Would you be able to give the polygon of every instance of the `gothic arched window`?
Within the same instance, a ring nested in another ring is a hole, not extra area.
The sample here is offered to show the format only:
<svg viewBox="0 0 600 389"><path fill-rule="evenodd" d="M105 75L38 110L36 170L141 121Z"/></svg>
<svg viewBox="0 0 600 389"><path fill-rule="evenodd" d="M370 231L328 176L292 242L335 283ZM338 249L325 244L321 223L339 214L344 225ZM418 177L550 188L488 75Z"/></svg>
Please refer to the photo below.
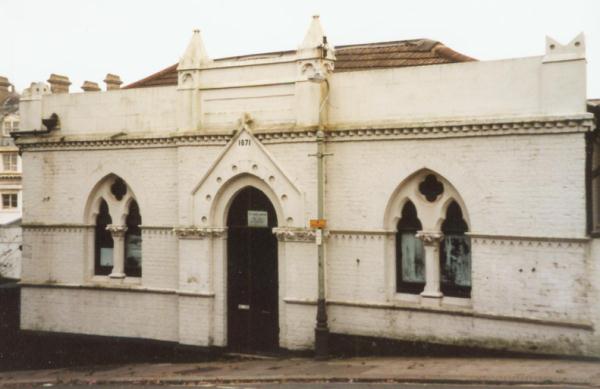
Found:
<svg viewBox="0 0 600 389"><path fill-rule="evenodd" d="M141 276L142 268L142 243L141 230L140 226L142 222L138 204L134 199L129 206L129 211L126 220L126 224L127 228L125 238L125 262L124 267L126 276L139 277Z"/></svg>
<svg viewBox="0 0 600 389"><path fill-rule="evenodd" d="M417 211L414 204L409 200L402 208L401 218L398 223L396 237L396 288L398 293L419 293L423 291L425 283L425 271L423 241L416 238L416 233L422 229L422 225L417 216Z"/></svg>
<svg viewBox="0 0 600 389"><path fill-rule="evenodd" d="M99 208L99 212L96 217L95 234L95 250L94 273L96 275L107 275L111 273L113 266L113 254L114 242L110 231L106 229L108 225L112 223L112 220L109 211L107 202L102 198Z"/></svg>
<svg viewBox="0 0 600 389"><path fill-rule="evenodd" d="M468 226L463 217L462 211L457 202L453 201L447 208L446 217L441 227L444 237L440 245L441 292L446 296L463 297L470 297L471 289L471 244L469 236L465 234L468 230Z"/></svg>

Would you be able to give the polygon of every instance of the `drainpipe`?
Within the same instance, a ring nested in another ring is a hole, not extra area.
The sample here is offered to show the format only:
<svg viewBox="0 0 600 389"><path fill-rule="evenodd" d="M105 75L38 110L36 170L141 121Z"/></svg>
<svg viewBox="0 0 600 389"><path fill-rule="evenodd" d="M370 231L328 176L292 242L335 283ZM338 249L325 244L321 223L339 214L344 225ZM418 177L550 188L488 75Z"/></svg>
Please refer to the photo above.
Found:
<svg viewBox="0 0 600 389"><path fill-rule="evenodd" d="M324 189L325 183L324 158L333 154L325 152L325 142L324 125L326 118L323 111L329 97L329 84L327 78L322 75L318 75L310 81L319 82L322 88L326 88L326 91L321 90L322 100L319 107L319 123L318 130L316 134L317 148L317 186L318 226L316 232L316 240L318 252L318 289L317 312L315 332L315 358L321 360L326 359L329 354L329 331L326 305L325 268L325 236L324 236L326 225L324 221Z"/></svg>
<svg viewBox="0 0 600 389"><path fill-rule="evenodd" d="M317 312L315 334L315 357L318 359L325 359L329 353L329 330L327 320L325 293L325 259L324 261L325 248L323 236L324 226L319 226L317 230L317 237L316 237L318 253L318 291ZM320 125L316 136L317 143L317 179L318 183L317 187L318 193L318 220L324 220L324 159L325 155L324 150L324 132Z"/></svg>

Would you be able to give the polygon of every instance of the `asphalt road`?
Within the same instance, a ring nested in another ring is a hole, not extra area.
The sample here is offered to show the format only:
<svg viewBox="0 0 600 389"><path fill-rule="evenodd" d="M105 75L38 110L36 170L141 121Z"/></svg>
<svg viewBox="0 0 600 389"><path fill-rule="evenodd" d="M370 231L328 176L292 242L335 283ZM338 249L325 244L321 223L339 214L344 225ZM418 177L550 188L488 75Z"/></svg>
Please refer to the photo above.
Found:
<svg viewBox="0 0 600 389"><path fill-rule="evenodd" d="M88 385L43 385L36 388L66 389L91 389L95 388L112 389L179 389L186 388L239 389L271 389L275 388L296 389L340 389L349 387L353 389L397 389L481 389L542 389L546 388L558 389L581 389L590 387L574 386L540 385L528 385L524 386L518 385L461 385L439 384L409 384L387 383L283 383L279 384L242 384L238 385L230 384L216 384L172 385L96 385L92 386Z"/></svg>

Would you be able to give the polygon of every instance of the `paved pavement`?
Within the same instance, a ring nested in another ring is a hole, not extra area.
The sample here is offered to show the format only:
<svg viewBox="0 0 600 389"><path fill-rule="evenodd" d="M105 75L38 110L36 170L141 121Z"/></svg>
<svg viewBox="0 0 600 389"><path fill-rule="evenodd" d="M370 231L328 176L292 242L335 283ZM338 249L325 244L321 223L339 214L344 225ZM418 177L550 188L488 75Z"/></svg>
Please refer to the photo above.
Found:
<svg viewBox="0 0 600 389"><path fill-rule="evenodd" d="M321 382L313 383L291 383L258 383L224 384L212 383L181 385L133 384L100 385L95 387L103 387L109 389L140 389L141 386L145 389L182 389L182 387L189 387L215 389L272 389L276 388L293 389L343 389L347 388L354 389L465 389L465 385L447 384L443 384L411 383L407 384L399 383L325 383ZM466 389L558 389L556 385L468 385ZM52 385L50 389L90 389L90 386L86 384L64 385ZM559 389L587 389L589 386L566 386L560 385ZM36 386L39 388L46 388L43 386Z"/></svg>
<svg viewBox="0 0 600 389"><path fill-rule="evenodd" d="M76 367L57 369L0 372L0 386L19 386L33 384L132 384L136 383L153 384L226 384L237 385L247 383L267 384L272 383L371 383L375 382L400 383L501 384L505 385L542 384L547 385L600 387L600 361L508 358L448 358L368 357L366 358L334 359L319 361L310 358L246 359L229 360L213 362L140 364Z"/></svg>

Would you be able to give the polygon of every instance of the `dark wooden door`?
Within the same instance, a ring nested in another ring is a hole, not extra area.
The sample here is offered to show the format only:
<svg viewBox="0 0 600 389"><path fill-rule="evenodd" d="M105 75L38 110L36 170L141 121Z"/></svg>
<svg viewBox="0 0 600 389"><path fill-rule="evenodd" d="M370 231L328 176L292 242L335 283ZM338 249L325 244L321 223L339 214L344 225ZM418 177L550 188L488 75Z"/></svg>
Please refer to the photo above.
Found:
<svg viewBox="0 0 600 389"><path fill-rule="evenodd" d="M267 197L260 191L252 187L246 187L240 191L233 201L228 216L228 345L232 350L243 351L272 351L278 348L278 290L277 241L271 229L278 224L273 206Z"/></svg>

